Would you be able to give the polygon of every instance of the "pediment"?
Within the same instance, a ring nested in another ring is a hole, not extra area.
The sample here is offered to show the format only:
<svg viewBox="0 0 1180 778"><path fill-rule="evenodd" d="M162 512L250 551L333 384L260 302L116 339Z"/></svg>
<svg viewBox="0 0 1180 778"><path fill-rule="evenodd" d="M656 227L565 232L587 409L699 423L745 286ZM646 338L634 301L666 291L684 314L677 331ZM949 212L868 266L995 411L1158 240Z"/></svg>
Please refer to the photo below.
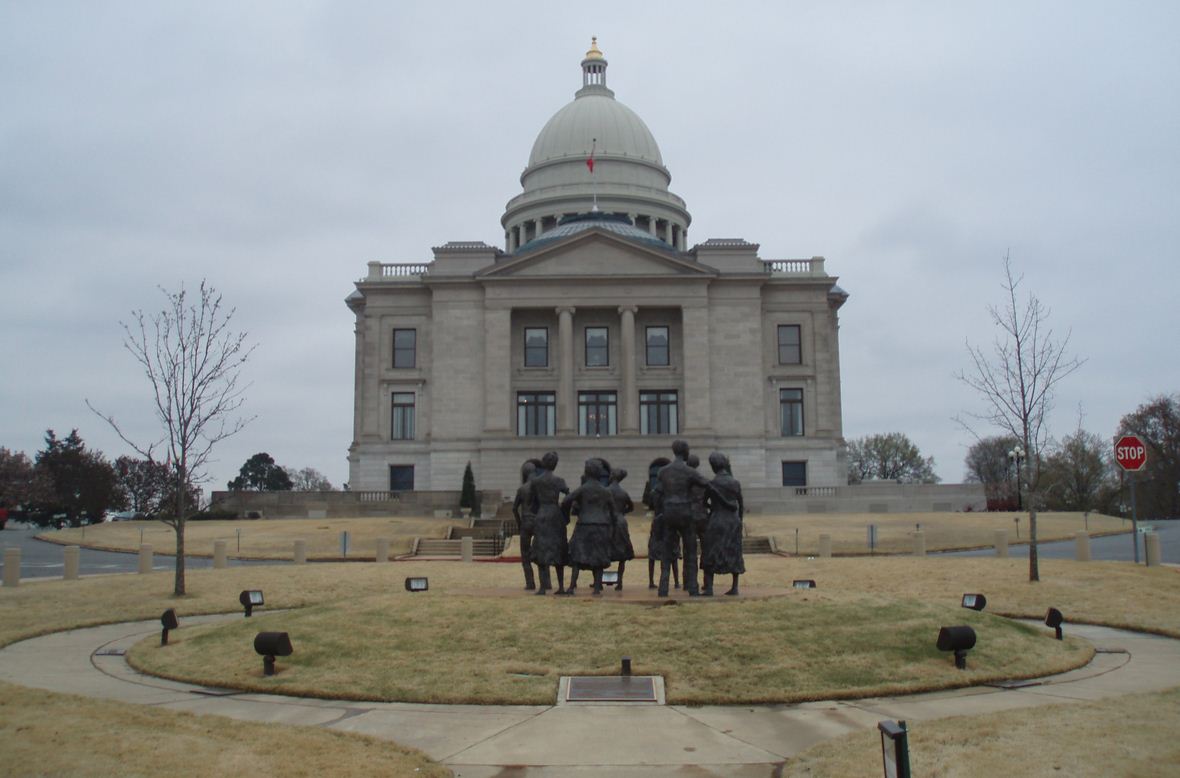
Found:
<svg viewBox="0 0 1180 778"><path fill-rule="evenodd" d="M679 257L672 252L656 247L649 248L603 232L590 231L514 257L480 273L481 277L545 278L558 277L592 277L709 276L717 274L713 269Z"/></svg>

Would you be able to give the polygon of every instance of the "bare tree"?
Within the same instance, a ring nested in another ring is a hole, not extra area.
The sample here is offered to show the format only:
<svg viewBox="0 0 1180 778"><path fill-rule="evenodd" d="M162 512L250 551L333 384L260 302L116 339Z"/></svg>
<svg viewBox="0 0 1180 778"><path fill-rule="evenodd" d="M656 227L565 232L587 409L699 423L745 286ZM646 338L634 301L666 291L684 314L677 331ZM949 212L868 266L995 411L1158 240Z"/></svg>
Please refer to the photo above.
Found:
<svg viewBox="0 0 1180 778"><path fill-rule="evenodd" d="M969 418L992 425L1020 441L1025 453L1024 479L1017 478L1024 481L1028 497L1030 544L1029 581L1039 581L1037 542L1037 492L1043 451L1049 443L1048 414L1051 409L1056 385L1082 365L1084 361L1066 354L1071 333L1058 340L1049 324L1050 310L1031 292L1023 302L1017 292L1024 276L1014 276L1010 256L1007 252L1003 260L1005 300L1001 306L989 306L989 314L999 333L989 350L966 343L973 367L955 376L977 392L984 401L985 411L968 414ZM960 423L974 434L971 423L959 418Z"/></svg>
<svg viewBox="0 0 1180 778"><path fill-rule="evenodd" d="M121 323L125 333L124 346L140 364L151 386L156 418L163 434L149 444L130 440L113 417L100 412L87 400L87 406L110 424L119 437L149 461L157 461L157 452L164 452L175 483L173 517L160 519L173 528L176 534L175 595L185 595L185 547L186 499L190 484L206 480L205 466L215 445L243 429L254 418L238 416L247 386L240 385L240 372L255 348L246 343L246 333L229 329L236 309L224 309L221 294L203 280L193 301L182 284L174 293L160 287L167 301L162 310L149 316L141 310L132 311L133 323Z"/></svg>

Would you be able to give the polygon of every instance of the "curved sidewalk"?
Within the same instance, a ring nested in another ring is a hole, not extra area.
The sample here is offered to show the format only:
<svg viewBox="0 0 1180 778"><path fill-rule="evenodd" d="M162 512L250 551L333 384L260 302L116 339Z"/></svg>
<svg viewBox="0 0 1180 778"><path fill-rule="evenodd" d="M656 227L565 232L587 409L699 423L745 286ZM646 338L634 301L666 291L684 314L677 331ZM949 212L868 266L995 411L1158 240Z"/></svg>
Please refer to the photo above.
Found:
<svg viewBox="0 0 1180 778"><path fill-rule="evenodd" d="M0 650L0 680L29 687L247 720L316 726L361 733L419 748L464 778L573 776L607 774L630 778L663 775L688 767L692 776L773 776L784 760L818 742L850 732L871 729L882 719L917 721L1095 699L1131 693L1154 691L1180 685L1180 640L1105 628L1066 624L1067 631L1091 641L1099 651L1090 664L1075 671L1006 688L982 687L895 697L782 705L730 706L693 706L607 703L530 706L439 705L321 700L205 688L143 675L127 666L122 652L146 636L160 633L158 621L145 621L74 630L18 642ZM241 615L185 618L186 626Z"/></svg>

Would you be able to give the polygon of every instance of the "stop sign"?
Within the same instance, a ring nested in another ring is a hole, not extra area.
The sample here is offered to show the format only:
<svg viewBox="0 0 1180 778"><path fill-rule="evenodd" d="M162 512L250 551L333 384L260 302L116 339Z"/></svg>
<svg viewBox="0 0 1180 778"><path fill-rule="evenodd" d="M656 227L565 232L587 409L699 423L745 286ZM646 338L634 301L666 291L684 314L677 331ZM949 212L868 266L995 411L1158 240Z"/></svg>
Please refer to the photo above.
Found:
<svg viewBox="0 0 1180 778"><path fill-rule="evenodd" d="M1138 471L1143 469L1146 463L1146 447L1140 438L1134 435L1124 435L1115 444L1115 458L1118 464L1126 471Z"/></svg>

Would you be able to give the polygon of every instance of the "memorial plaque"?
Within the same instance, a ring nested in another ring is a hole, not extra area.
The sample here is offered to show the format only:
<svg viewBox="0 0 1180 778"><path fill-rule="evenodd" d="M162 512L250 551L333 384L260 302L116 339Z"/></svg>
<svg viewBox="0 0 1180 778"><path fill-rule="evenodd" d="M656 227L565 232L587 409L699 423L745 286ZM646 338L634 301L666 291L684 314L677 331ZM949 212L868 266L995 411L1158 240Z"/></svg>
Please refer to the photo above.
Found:
<svg viewBox="0 0 1180 778"><path fill-rule="evenodd" d="M578 702L618 701L631 702L657 702L654 678L650 676L603 676L599 677L570 677L566 700Z"/></svg>

